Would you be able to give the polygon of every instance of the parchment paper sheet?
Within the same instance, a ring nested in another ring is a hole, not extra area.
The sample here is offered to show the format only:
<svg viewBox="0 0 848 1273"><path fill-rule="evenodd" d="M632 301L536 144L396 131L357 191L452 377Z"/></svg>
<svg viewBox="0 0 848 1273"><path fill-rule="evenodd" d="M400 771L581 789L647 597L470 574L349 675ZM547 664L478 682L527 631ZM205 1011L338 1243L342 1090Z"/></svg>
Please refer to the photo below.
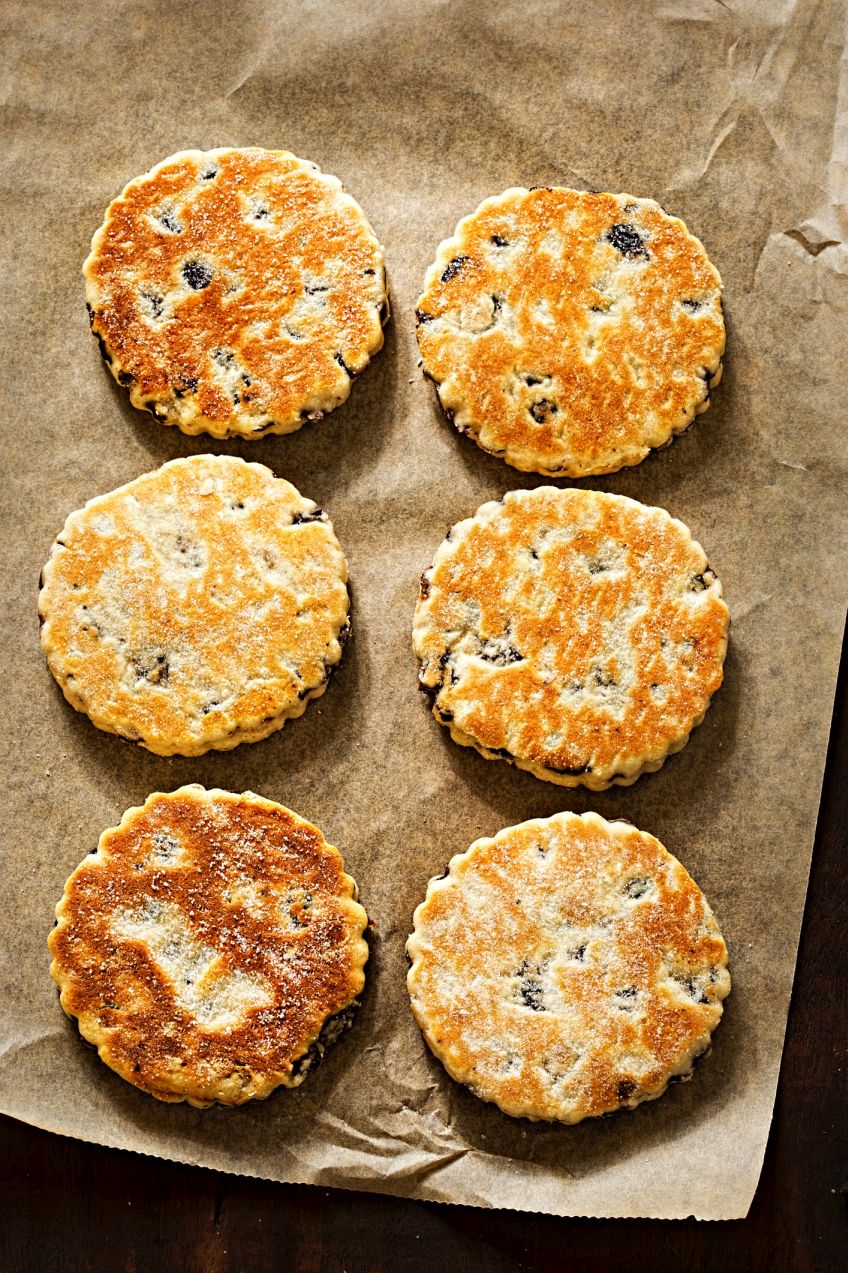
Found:
<svg viewBox="0 0 848 1273"><path fill-rule="evenodd" d="M3 404L5 459L4 751L1 1109L24 1120L69 1135L229 1171L472 1204L595 1216L741 1217L758 1180L772 1110L822 775L846 600L844 376L846 324L844 11L837 3L670 0L665 3L426 2L178 3L4 5L2 215ZM593 485L664 506L691 526L723 582L734 620L725 685L686 750L634 787L596 795L568 792L454 746L418 694L409 632L418 579L449 524L509 489L540 484L481 452L446 423L416 365L413 304L437 243L484 197L516 184L558 184L654 196L702 238L725 280L729 343L724 380L691 432L645 463ZM82 1044L56 1003L45 940L66 876L128 806L189 781L266 794L310 817L341 847L376 925L366 999L355 1026L302 1088L235 1111L160 1105L119 1080ZM734 989L712 1050L690 1083L635 1111L572 1128L512 1121L453 1083L426 1050L407 1007L403 943L429 877L478 836L563 808L625 817L659 837L687 866L712 902L730 946ZM37 645L36 579L69 510L173 457L220 449L266 463L328 509L351 562L356 635L326 696L267 742L193 760L158 758L99 731L65 705ZM394 313L384 349L341 410L292 436L242 445L187 438L134 410L103 368L86 322L80 267L107 203L130 178L183 147L250 144L288 148L338 175L365 209L386 248Z"/></svg>

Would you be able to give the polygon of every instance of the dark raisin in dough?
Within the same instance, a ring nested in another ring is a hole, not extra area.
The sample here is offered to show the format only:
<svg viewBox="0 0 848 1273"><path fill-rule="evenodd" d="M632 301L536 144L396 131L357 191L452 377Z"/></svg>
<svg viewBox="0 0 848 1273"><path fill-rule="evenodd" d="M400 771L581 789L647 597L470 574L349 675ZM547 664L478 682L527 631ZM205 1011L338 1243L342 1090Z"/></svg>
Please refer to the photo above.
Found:
<svg viewBox="0 0 848 1273"><path fill-rule="evenodd" d="M632 258L643 256L647 258L648 254L645 247L644 241L636 229L628 223L620 223L613 225L605 234L603 238L625 257Z"/></svg>
<svg viewBox="0 0 848 1273"><path fill-rule="evenodd" d="M203 290L210 284L213 275L210 267L203 262L192 260L185 263L182 269L182 274L185 281L193 290Z"/></svg>

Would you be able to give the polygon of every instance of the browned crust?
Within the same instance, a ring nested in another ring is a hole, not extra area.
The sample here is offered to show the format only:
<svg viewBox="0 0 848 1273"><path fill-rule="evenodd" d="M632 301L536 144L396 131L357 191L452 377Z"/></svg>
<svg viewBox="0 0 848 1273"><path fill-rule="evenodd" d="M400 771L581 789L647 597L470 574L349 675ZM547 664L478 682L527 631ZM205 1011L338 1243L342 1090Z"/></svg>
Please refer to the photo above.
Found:
<svg viewBox="0 0 848 1273"><path fill-rule="evenodd" d="M133 404L188 433L251 437L293 431L308 419L318 418L347 398L351 382L383 343L382 324L388 313L382 251L362 211L335 178L287 152L255 149L180 152L129 184L109 207L84 268L91 326L114 377L129 389Z"/></svg>
<svg viewBox="0 0 848 1273"><path fill-rule="evenodd" d="M719 382L725 340L720 278L702 246L679 219L667 215L655 202L629 196L546 188L531 190L516 188L485 201L439 249L417 306L417 333L425 374L435 381L443 408L460 431L471 435L480 446L521 470L570 476L606 473L634 464L684 430L709 403L709 389Z"/></svg>
<svg viewBox="0 0 848 1273"><path fill-rule="evenodd" d="M678 861L652 836L592 814L565 813L506 829L454 858L446 875L430 882L425 901L417 908L407 949L411 962L408 985L413 1011L429 1045L454 1078L513 1116L574 1122L659 1097L673 1078L688 1076L695 1058L707 1048L730 988L725 943L703 894Z"/></svg>
<svg viewBox="0 0 848 1273"><path fill-rule="evenodd" d="M82 1035L97 1046L103 1061L129 1082L161 1100L237 1104L299 1081L298 1063L321 1036L324 1023L353 1004L364 985L366 911L356 902L356 884L344 871L341 857L315 827L288 809L248 792L241 796L191 785L169 794L153 793L142 808L128 809L119 827L103 832L96 853L87 857L68 880L49 942L54 961L50 972L60 989L63 1009L78 1020ZM263 1004L245 1010L240 1021L218 1030L203 1025L175 995L174 983L143 942L121 936L117 917L162 900L179 910L182 924L194 942L220 953L215 975L237 972L257 979L263 986ZM163 839L178 845L173 866L156 858Z"/></svg>

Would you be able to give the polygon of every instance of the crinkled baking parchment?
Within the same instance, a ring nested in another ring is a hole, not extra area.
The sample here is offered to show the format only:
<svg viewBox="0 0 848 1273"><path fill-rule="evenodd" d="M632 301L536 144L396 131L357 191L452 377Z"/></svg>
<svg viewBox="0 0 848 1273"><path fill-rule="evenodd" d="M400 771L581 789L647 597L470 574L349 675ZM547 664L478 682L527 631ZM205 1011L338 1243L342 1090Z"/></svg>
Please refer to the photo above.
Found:
<svg viewBox="0 0 848 1273"><path fill-rule="evenodd" d="M848 588L845 557L846 143L843 5L825 2L511 3L162 3L4 5L2 216L3 425L5 438L4 776L0 1108L21 1119L71 1136L247 1174L490 1206L598 1216L741 1217L757 1185L771 1115L808 873ZM724 584L733 619L726 684L685 750L631 789L575 794L454 746L419 696L409 634L418 581L448 525L506 490L539 483L481 452L447 425L417 367L412 307L436 246L484 197L519 184L559 184L655 197L702 238L724 279L728 334L726 371L711 408L683 438L635 469L585 484L663 505L692 528ZM83 1046L55 999L45 939L66 876L128 806L189 781L261 792L313 819L342 850L376 926L365 1001L354 1027L301 1088L238 1110L161 1105L122 1082ZM403 944L428 878L478 836L565 808L627 818L660 838L703 886L730 945L734 986L725 1018L693 1081L632 1112L570 1128L512 1121L453 1083L426 1050L407 1006ZM327 695L267 742L193 760L158 758L97 730L69 708L50 678L37 641L36 588L39 569L70 510L168 459L205 450L226 451L266 463L328 509L351 563L355 635ZM289 437L229 445L187 438L134 410L103 367L86 321L80 267L107 203L129 179L180 148L249 144L290 149L338 175L364 208L385 246L394 311L384 350L334 415Z"/></svg>

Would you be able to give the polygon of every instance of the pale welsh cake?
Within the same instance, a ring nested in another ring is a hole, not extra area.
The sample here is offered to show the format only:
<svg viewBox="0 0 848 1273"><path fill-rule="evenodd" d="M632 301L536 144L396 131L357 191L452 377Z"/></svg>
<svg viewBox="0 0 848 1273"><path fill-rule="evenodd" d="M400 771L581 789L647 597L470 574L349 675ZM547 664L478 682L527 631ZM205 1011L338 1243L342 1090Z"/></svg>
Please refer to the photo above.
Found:
<svg viewBox="0 0 848 1273"><path fill-rule="evenodd" d="M249 792L240 795L191 785L168 794L154 792L141 807L128 809L119 826L104 832L96 848L68 879L49 940L52 976L60 991L62 1006L109 1067L133 1085L162 1101L234 1105L267 1097L277 1086L295 1087L350 1022L363 986L368 948L363 936L368 920L338 850L328 844L317 828L287 808Z"/></svg>
<svg viewBox="0 0 848 1273"><path fill-rule="evenodd" d="M44 567L39 602L42 644L52 673L69 702L102 729L131 739L159 755L195 755L260 740L303 712L307 702L325 691L330 673L339 662L349 629L346 561L329 519L319 507L265 467L233 457L202 455L173 461L91 502L70 515Z"/></svg>
<svg viewBox="0 0 848 1273"><path fill-rule="evenodd" d="M438 249L417 305L417 332L424 373L435 382L442 407L459 430L519 470L573 477L611 472L640 462L653 449L666 444L708 406L710 391L720 380L725 339L720 279L703 246L679 219L666 214L654 200L560 188L512 189L484 201Z"/></svg>
<svg viewBox="0 0 848 1273"><path fill-rule="evenodd" d="M584 490L542 487L483 504L474 516L453 526L422 577L412 642L420 663L419 684L431 700L433 713L458 743L476 748L487 759L504 759L548 782L599 789L632 783L641 773L658 769L668 755L682 749L722 682L729 619L720 584L686 526L663 511L625 497Z"/></svg>
<svg viewBox="0 0 848 1273"><path fill-rule="evenodd" d="M288 433L325 414L349 397L351 383L383 344L382 326L389 315L382 250L360 206L334 177L288 152L251 148L180 151L130 183L108 208L83 269L91 326L114 377L129 390L132 403L187 433L254 438L271 433Z"/></svg>
<svg viewBox="0 0 848 1273"><path fill-rule="evenodd" d="M569 812L507 828L453 858L445 875L431 881L408 941L408 986L413 1012L430 1048L455 1080L512 1116L574 1123L660 1097L672 1080L689 1077L695 1059L707 1049L730 989L726 945L705 897L678 860L653 837L627 824L608 822L592 812L579 816Z"/></svg>

